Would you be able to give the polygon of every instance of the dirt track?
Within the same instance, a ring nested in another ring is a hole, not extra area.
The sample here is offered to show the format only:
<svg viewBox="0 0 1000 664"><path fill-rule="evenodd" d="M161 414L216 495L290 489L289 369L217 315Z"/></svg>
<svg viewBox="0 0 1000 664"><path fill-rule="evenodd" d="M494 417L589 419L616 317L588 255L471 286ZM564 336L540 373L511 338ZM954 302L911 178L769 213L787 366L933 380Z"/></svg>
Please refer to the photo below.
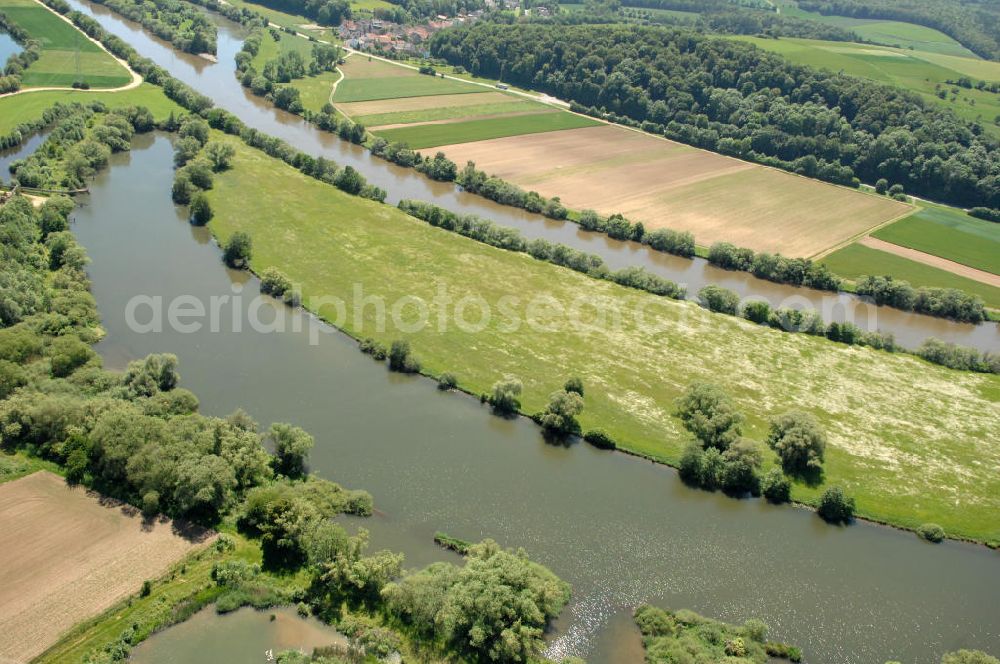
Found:
<svg viewBox="0 0 1000 664"><path fill-rule="evenodd" d="M870 248L887 252L937 268L992 286L1000 288L1000 276L917 250L890 243L870 236L866 236L857 242Z"/></svg>
<svg viewBox="0 0 1000 664"><path fill-rule="evenodd" d="M45 650L74 625L97 614L124 597L139 590L143 581L163 574L169 566L208 539L202 531L190 539L175 533L169 520L146 525L136 511L79 488L69 488L61 477L43 471L0 486L0 661L28 661Z"/></svg>

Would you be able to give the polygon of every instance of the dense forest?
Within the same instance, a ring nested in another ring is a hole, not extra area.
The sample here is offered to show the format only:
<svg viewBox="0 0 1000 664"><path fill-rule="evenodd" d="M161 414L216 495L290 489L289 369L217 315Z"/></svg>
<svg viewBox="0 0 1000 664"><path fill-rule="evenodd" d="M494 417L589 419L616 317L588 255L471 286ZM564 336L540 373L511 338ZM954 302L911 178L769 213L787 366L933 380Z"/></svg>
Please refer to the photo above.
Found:
<svg viewBox="0 0 1000 664"><path fill-rule="evenodd" d="M912 193L965 206L1000 207L1000 163L997 140L948 111L927 105L917 95L867 80L796 65L753 46L686 30L661 27L479 23L438 32L431 41L431 53L482 77L496 78L572 101L576 110L623 122L687 143L845 185L886 179Z"/></svg>
<svg viewBox="0 0 1000 664"><path fill-rule="evenodd" d="M1000 60L1000 3L988 0L800 0L798 4L801 9L828 15L848 16L858 18L895 20L913 23L936 29L950 36L980 56L989 59Z"/></svg>

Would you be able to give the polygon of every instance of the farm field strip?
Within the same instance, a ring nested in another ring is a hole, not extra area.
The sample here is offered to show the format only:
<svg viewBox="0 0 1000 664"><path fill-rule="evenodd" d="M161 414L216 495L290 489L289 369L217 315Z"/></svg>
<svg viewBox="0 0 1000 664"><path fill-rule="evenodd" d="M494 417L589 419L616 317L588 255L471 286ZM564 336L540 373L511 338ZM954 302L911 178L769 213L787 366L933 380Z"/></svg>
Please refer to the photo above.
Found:
<svg viewBox="0 0 1000 664"><path fill-rule="evenodd" d="M305 303L315 294L344 298L347 304L355 284L363 284L365 294L392 303L405 296L431 301L441 290L457 297L480 297L491 306L510 296L523 307L531 293L545 293L562 307L581 300L601 311L644 311L661 325L648 330L626 313L621 326L589 329L562 316L546 317L546 330L521 328L513 334L496 315L479 330L433 324L415 330L379 329L372 306L340 317L331 306L319 314L337 318L349 333L388 342L405 336L428 373L453 372L465 390L481 394L502 376L516 376L524 382L523 412L538 412L567 375L580 375L587 389L581 425L606 429L626 449L676 464L689 437L672 415L673 399L693 381L720 382L748 415L747 435L762 441L768 415L801 407L817 416L829 434L825 482L840 484L857 497L861 515L913 525L938 521L951 533L987 538L999 535L995 515L1000 506L1000 477L990 471L1000 460L1000 450L988 443L996 417L1000 377L947 370L913 357L836 344L823 339L762 328L733 317L709 313L695 304L653 296L479 243L417 221L393 208L346 195L228 137L232 143L238 149L233 169L218 176L208 196L216 213L208 228L223 242L236 231L248 232L254 241L253 269L276 266L301 287ZM795 497L813 501L824 488L795 484ZM278 218L256 214L260 209L277 210ZM265 189L255 185L265 176L272 185ZM336 225L316 221L334 217Z"/></svg>
<svg viewBox="0 0 1000 664"><path fill-rule="evenodd" d="M28 661L54 643L62 633L83 620L97 614L129 594L138 591L144 580L158 576L177 560L209 539L205 534L189 538L176 534L170 521L157 521L147 524L134 508L106 503L104 499L79 487L71 489L59 476L43 471L0 485L0 529L4 534L4 545L0 550L0 659L7 661Z"/></svg>
<svg viewBox="0 0 1000 664"><path fill-rule="evenodd" d="M928 254L995 275L1000 275L1000 224L973 218L960 211L941 208L920 209L920 211L873 233L873 238Z"/></svg>
<svg viewBox="0 0 1000 664"><path fill-rule="evenodd" d="M114 88L128 84L132 79L131 73L113 57L69 23L40 3L30 0L0 0L0 12L27 31L38 41L41 47L40 57L27 68L22 76L22 87L70 86L79 79L96 88ZM77 77L77 66L81 73Z"/></svg>
<svg viewBox="0 0 1000 664"><path fill-rule="evenodd" d="M954 274L977 281L1000 289L1000 276L983 270L979 270L960 263L954 262L929 253L885 241L873 236L867 236L859 240L859 243L865 246L901 256L922 263L945 270Z"/></svg>
<svg viewBox="0 0 1000 664"><path fill-rule="evenodd" d="M457 105L453 103L446 106L421 110L379 113L368 115L352 115L343 109L340 109L355 121L359 122L370 128L393 124L399 125L458 120L489 115L497 115L532 112L558 112L558 109L534 102L509 98L505 101L480 104ZM459 95L465 97L470 97L474 102L475 98L468 95ZM419 97L417 99L427 99Z"/></svg>
<svg viewBox="0 0 1000 664"><path fill-rule="evenodd" d="M863 276L876 275L892 275L895 279L907 281L915 287L956 288L982 298L987 307L1000 310L1000 289L958 275L951 272L894 254L871 248L855 242L822 258L820 262L827 265L832 271L846 278L855 280Z"/></svg>
<svg viewBox="0 0 1000 664"><path fill-rule="evenodd" d="M780 252L790 256L812 256L906 213L913 208L895 201L801 177L691 147L613 125L527 136L441 146L441 150L457 163L473 160L480 169L549 197L557 196L572 209L592 208L604 214L620 213L650 228L663 227L691 231L702 246L725 240L760 251Z"/></svg>
<svg viewBox="0 0 1000 664"><path fill-rule="evenodd" d="M412 149L421 149L439 146L455 140L466 141L484 141L502 137L535 135L539 133L554 132L598 125L597 121L581 116L552 109L540 113L514 114L507 114L492 118L463 121L451 121L444 123L413 124L403 127L377 130L373 132L391 141L406 142Z"/></svg>

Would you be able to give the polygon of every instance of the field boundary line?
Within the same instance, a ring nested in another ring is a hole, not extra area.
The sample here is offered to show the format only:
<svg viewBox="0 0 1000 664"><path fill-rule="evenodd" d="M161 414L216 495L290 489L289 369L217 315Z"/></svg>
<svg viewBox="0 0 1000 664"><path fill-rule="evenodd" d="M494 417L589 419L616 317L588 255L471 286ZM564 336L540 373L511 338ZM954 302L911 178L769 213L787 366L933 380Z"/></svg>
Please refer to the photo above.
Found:
<svg viewBox="0 0 1000 664"><path fill-rule="evenodd" d="M93 43L114 60L125 68L132 78L128 84L115 88L108 88L86 89L60 86L50 86L26 88L5 94L0 94L0 98L33 92L58 91L110 93L126 91L139 87L143 81L142 76L131 68L129 64L109 51L102 43L80 30L69 18L56 11L39 0L33 0L39 5L70 25L77 32Z"/></svg>
<svg viewBox="0 0 1000 664"><path fill-rule="evenodd" d="M958 276L964 277L994 287L1000 288L1000 276L922 251L899 245L873 237L867 236L858 241L861 245L869 248L886 252L936 268L942 269Z"/></svg>
<svg viewBox="0 0 1000 664"><path fill-rule="evenodd" d="M887 220L876 225L841 242L808 257L811 260L819 260L831 254L836 251L846 247L853 243L858 242L870 236L871 234L909 217L919 212L921 208L911 203L912 209L894 218ZM874 192L865 192L878 196Z"/></svg>

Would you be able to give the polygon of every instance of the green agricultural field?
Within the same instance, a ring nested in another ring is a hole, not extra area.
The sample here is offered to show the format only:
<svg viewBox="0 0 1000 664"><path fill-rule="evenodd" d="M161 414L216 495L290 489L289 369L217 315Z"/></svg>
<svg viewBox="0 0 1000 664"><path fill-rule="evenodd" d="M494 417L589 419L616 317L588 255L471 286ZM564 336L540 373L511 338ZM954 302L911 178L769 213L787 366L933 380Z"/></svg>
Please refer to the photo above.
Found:
<svg viewBox="0 0 1000 664"><path fill-rule="evenodd" d="M489 90L485 87L469 84L464 82L425 75L406 75L388 77L353 79L349 76L338 85L334 100L343 103L349 102L451 94L480 93Z"/></svg>
<svg viewBox="0 0 1000 664"><path fill-rule="evenodd" d="M333 85L340 77L340 72L324 72L315 76L310 76L292 81L289 85L299 90L301 102L306 109L319 112L325 104L329 103Z"/></svg>
<svg viewBox="0 0 1000 664"><path fill-rule="evenodd" d="M223 243L237 230L252 235L254 270L277 266L301 287L306 304L312 296L338 297L349 303L355 288L362 285L365 297L383 297L388 311L405 297L423 299L431 308L429 325L404 334L389 320L384 331L375 326L376 307L347 308L342 318L332 303L319 308L320 315L339 322L348 333L387 341L407 337L427 373L454 372L462 388L477 395L506 375L524 382L523 412L537 413L568 376L580 375L586 387L586 409L580 418L585 429L602 426L627 450L676 464L689 437L672 414L674 399L694 381L713 381L728 390L749 418L745 434L762 441L767 418L791 408L805 409L818 417L829 434L825 482L843 484L857 499L861 515L910 527L934 520L953 535L985 540L1000 538L1000 474L1000 448L991 443L1000 411L1000 376L955 372L909 356L835 344L824 339L780 332L703 310L692 302L677 302L599 280L519 254L492 248L412 219L396 209L342 193L228 137L214 136L238 146L233 169L218 175L208 196L216 214L209 227ZM468 307L462 319L476 327L458 326L452 307L430 304L441 292L455 304L463 298L481 298L494 314L487 320L480 305ZM824 487L794 486L794 497L814 502ZM601 325L602 312L620 311L621 325ZM409 324L419 315L410 305L399 310ZM545 296L544 304L528 306L532 296Z"/></svg>
<svg viewBox="0 0 1000 664"><path fill-rule="evenodd" d="M971 122L979 121L988 130L1000 136L1000 127L993 122L1000 113L1000 96L980 90L960 88L947 84L946 80L956 80L966 75L990 81L1000 81L1000 63L861 44L801 39L765 39L753 37L736 37L767 50L780 54L793 63L823 68L890 84L919 94L925 101L953 111L960 117ZM938 95L939 90L944 90L946 99L941 99Z"/></svg>
<svg viewBox="0 0 1000 664"><path fill-rule="evenodd" d="M863 39L877 43L930 52L976 58L975 54L947 35L935 29L904 22L836 16L825 16L818 13L804 11L798 7L796 0L775 0L782 14L787 16L803 18L853 31Z"/></svg>
<svg viewBox="0 0 1000 664"><path fill-rule="evenodd" d="M529 112L542 112L555 109L540 103L511 97L509 102L504 102L466 106L433 108L421 110L381 113L354 117L354 121L362 123L367 127L373 127L392 124L405 124L489 115Z"/></svg>
<svg viewBox="0 0 1000 664"><path fill-rule="evenodd" d="M284 32L279 32L280 39L276 42L269 32L265 31L262 37L260 47L257 54L252 61L254 68L261 71L267 62L286 52L296 51L302 54L307 64L311 57L313 43L306 39Z"/></svg>
<svg viewBox="0 0 1000 664"><path fill-rule="evenodd" d="M109 107L142 106L148 107L157 119L164 119L172 112L179 114L185 113L184 109L166 97L160 88L148 83L144 83L137 88L120 92L73 91L43 91L26 93L0 98L0 134L8 133L20 124L41 117L43 111L58 102L64 103L100 101Z"/></svg>
<svg viewBox="0 0 1000 664"><path fill-rule="evenodd" d="M995 274L1000 274L1000 224L974 218L959 210L938 206L922 208L915 214L873 233L876 238L931 254Z"/></svg>
<svg viewBox="0 0 1000 664"><path fill-rule="evenodd" d="M440 124L431 124L374 131L376 135L381 136L392 142L403 141L414 149L418 149L521 135L595 126L601 123L590 118L562 111L547 112Z"/></svg>
<svg viewBox="0 0 1000 664"><path fill-rule="evenodd" d="M377 9L391 9L396 6L384 0L351 0L350 4L352 11L372 12Z"/></svg>
<svg viewBox="0 0 1000 664"><path fill-rule="evenodd" d="M828 265L833 272L846 278L855 280L862 276L871 275L890 275L897 279L906 281L916 287L956 288L981 297L988 307L1000 309L1000 289L921 263L899 256L857 244L851 244L823 258L820 262Z"/></svg>
<svg viewBox="0 0 1000 664"><path fill-rule="evenodd" d="M315 25L313 20L301 15L281 11L245 0L226 0L231 4L237 7L250 9L259 13L266 17L270 22L282 27L290 28L320 38L329 39L335 35L335 31L328 28L311 28L303 27Z"/></svg>
<svg viewBox="0 0 1000 664"><path fill-rule="evenodd" d="M22 77L22 87L68 87L78 80L85 82L93 88L111 88L123 86L131 81L130 73L110 55L101 49L73 26L39 3L32 0L0 0L0 11L31 34L41 45L41 57L26 69Z"/></svg>

